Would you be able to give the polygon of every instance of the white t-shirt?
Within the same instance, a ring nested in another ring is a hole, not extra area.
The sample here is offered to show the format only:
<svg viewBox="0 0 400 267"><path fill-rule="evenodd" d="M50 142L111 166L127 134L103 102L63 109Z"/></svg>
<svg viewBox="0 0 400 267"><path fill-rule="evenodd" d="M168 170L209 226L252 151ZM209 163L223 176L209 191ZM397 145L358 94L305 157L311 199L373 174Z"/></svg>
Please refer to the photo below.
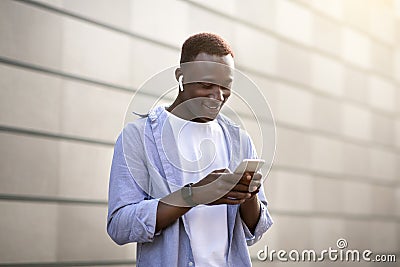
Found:
<svg viewBox="0 0 400 267"><path fill-rule="evenodd" d="M227 145L223 131L217 121L212 121L204 123L200 123L184 120L168 112L169 122L172 128L178 148L177 152L180 158L184 182L183 184L196 183L214 170L228 167L229 161ZM218 205L212 206L202 205L198 205L185 214L183 218L185 229L190 239L194 259L196 266L225 266L228 246L227 205Z"/></svg>

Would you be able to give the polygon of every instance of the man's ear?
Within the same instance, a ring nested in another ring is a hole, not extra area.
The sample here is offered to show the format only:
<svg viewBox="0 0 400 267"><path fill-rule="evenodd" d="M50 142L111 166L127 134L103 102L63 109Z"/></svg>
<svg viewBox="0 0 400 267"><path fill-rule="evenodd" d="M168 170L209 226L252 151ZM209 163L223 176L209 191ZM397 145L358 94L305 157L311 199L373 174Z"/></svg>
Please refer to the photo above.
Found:
<svg viewBox="0 0 400 267"><path fill-rule="evenodd" d="M175 76L177 81L179 81L179 78L182 74L183 76L183 73L181 69L182 68L177 68L175 71Z"/></svg>

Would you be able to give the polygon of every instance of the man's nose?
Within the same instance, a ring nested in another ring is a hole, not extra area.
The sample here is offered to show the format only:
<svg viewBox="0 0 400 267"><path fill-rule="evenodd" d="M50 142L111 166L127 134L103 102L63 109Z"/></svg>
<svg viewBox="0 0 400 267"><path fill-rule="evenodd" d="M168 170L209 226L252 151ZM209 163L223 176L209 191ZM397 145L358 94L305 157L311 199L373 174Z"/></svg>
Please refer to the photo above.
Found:
<svg viewBox="0 0 400 267"><path fill-rule="evenodd" d="M223 92L220 86L216 85L212 87L212 94L211 92L210 97L216 100L223 101L224 99Z"/></svg>

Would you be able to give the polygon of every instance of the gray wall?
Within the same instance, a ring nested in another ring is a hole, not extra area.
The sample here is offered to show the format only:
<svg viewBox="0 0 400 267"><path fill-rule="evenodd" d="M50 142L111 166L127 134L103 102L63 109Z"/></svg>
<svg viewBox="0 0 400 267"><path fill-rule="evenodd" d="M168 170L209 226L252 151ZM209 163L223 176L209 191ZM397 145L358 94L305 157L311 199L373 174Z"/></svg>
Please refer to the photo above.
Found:
<svg viewBox="0 0 400 267"><path fill-rule="evenodd" d="M254 79L270 102L277 124L277 144L276 161L265 185L275 225L250 251L253 257L266 245L271 249L325 249L336 246L337 238L346 238L351 249L369 249L377 253L398 253L400 249L400 91L400 14L398 1L331 0L207 1L158 1L98 0L18 1L2 0L0 5L0 141L2 152L0 163L0 263L60 263L70 261L93 266L108 263L118 265L135 261L134 244L120 247L112 243L105 232L108 178L114 140L123 126L124 113L136 88L154 73L178 63L180 45L189 35L201 31L212 31L220 34L231 43L235 51L238 68ZM144 101L152 104L153 97L143 96ZM269 266L282 265L273 261ZM262 141L253 136L256 143ZM261 267L268 263L256 263Z"/></svg>

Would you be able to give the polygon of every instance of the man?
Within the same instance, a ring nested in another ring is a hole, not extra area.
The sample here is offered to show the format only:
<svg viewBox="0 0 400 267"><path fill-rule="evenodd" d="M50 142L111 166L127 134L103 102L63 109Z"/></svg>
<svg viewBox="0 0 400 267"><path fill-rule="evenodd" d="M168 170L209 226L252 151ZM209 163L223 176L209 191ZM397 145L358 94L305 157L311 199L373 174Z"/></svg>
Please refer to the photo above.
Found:
<svg viewBox="0 0 400 267"><path fill-rule="evenodd" d="M246 245L253 245L272 224L267 208L267 204L262 186L256 183L256 188L249 188L250 179L261 179L261 174L247 172L241 175L232 174L230 170L234 170L243 159L256 158L256 152L250 137L234 123L219 113L224 104L230 96L234 73L233 52L227 43L218 35L207 33L199 33L186 40L182 47L180 67L174 72L179 85L179 94L170 107L158 107L150 111L148 115L126 126L116 142L110 178L108 223L107 228L110 237L120 245L137 241L137 266L252 266Z"/></svg>

